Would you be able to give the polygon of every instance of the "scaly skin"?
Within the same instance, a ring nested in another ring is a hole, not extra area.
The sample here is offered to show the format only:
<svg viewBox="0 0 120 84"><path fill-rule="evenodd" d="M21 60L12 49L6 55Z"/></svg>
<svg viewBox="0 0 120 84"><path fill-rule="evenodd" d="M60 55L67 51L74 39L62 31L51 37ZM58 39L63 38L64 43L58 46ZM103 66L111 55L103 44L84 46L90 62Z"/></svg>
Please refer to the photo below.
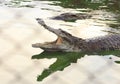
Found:
<svg viewBox="0 0 120 84"><path fill-rule="evenodd" d="M58 37L58 39L56 41L42 44L40 43L33 44L32 46L37 48L41 48L46 51L56 51L71 52L75 52L88 51L92 52L96 51L115 50L120 50L120 34L108 35L97 38L91 39L84 39L73 36L65 31L64 31L61 29L55 29L48 26L47 26L43 20L39 18L35 19L37 20L39 24L49 31L57 35Z"/></svg>
<svg viewBox="0 0 120 84"><path fill-rule="evenodd" d="M60 15L53 18L51 19L59 20L70 21L74 21L78 19L88 19L92 17L90 14L80 13L62 13L64 14L60 14Z"/></svg>

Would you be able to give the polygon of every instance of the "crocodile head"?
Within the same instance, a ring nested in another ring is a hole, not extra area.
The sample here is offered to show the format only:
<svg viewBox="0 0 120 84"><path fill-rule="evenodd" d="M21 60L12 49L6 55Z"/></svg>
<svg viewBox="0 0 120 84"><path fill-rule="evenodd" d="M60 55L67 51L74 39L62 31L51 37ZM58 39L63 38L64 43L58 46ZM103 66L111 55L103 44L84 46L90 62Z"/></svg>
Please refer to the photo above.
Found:
<svg viewBox="0 0 120 84"><path fill-rule="evenodd" d="M67 51L65 52L69 51L72 51L72 47L74 46L70 45L70 43L64 39L60 37L58 37L55 41L51 42L40 43L32 44L33 47L40 48L46 51Z"/></svg>
<svg viewBox="0 0 120 84"><path fill-rule="evenodd" d="M83 40L83 39L78 38L73 36L65 31L64 31L61 29L55 29L50 27L46 25L42 19L38 18L35 20L37 20L39 24L43 26L44 28L53 33L57 35L58 37L55 41L51 42L40 43L32 44L32 47L39 48L40 48L46 51L56 51L71 52L78 52L82 50L78 48L79 47L75 45L78 40L79 40L79 43L84 41Z"/></svg>

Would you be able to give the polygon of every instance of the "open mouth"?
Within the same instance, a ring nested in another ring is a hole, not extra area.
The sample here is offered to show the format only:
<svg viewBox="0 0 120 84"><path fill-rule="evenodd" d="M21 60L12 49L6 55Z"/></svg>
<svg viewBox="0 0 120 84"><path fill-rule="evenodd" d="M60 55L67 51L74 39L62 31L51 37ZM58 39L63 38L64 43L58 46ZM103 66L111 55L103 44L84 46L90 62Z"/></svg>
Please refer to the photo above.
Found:
<svg viewBox="0 0 120 84"><path fill-rule="evenodd" d="M38 18L35 20L37 20L39 24L49 31L57 35L58 36L57 40L56 40L52 42L40 43L32 44L32 47L39 48L40 48L46 51L63 51L67 52L72 51L76 51L76 48L78 52L78 49L74 46L76 45L74 45L76 41L80 40L80 38L75 37L70 34L67 32L61 29L56 29L49 27L51 26L46 25L44 21L42 19ZM81 40L83 41L82 38Z"/></svg>
<svg viewBox="0 0 120 84"><path fill-rule="evenodd" d="M62 38L60 37L58 37L56 41L50 42L40 43L32 44L32 47L39 48L40 48L46 51L63 51L67 50L67 48L65 44L64 46L64 42Z"/></svg>
<svg viewBox="0 0 120 84"><path fill-rule="evenodd" d="M36 19L39 24L49 31L57 35L58 36L57 40L56 40L52 42L40 43L32 44L32 47L39 48L40 48L46 51L66 51L71 48L70 47L69 43L70 43L72 39L69 37L72 37L72 35L60 29L55 29L48 26L47 26L43 20L39 18Z"/></svg>

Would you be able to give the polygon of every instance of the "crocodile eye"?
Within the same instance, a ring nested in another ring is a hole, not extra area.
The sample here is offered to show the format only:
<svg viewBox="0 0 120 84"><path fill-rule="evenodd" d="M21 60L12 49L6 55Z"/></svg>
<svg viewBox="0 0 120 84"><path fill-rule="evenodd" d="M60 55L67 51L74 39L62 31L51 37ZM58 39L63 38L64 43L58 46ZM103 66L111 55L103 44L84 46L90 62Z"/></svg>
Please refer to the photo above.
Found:
<svg viewBox="0 0 120 84"><path fill-rule="evenodd" d="M101 49L102 50L106 50L103 46Z"/></svg>
<svg viewBox="0 0 120 84"><path fill-rule="evenodd" d="M75 15L70 15L73 17L78 17Z"/></svg>
<svg viewBox="0 0 120 84"><path fill-rule="evenodd" d="M116 49L112 47L108 48L111 50L115 50Z"/></svg>

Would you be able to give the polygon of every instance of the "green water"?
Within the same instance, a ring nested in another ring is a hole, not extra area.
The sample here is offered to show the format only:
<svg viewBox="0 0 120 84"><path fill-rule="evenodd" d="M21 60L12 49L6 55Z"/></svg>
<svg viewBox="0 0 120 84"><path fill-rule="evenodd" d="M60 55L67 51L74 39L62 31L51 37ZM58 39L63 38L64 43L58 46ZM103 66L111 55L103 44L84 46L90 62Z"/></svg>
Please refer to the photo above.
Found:
<svg viewBox="0 0 120 84"><path fill-rule="evenodd" d="M108 25L112 28L116 30L116 31L120 31L119 28L120 30L120 14L119 16L120 12L120 1L116 0L112 1L113 0L108 1L110 0L101 0L97 1L85 0L48 0L51 1L57 1L59 2L55 2L52 4L50 5L56 5L66 8L80 9L78 8L90 9L91 11L94 10L104 10L108 12L110 12L116 15L115 18L113 23L109 23ZM71 53L66 53L56 52L52 53L44 52L38 55L33 56L32 58L35 59L51 58L57 58L57 61L50 66L49 68L44 70L41 75L39 75L37 80L40 81L41 81L48 76L53 73L59 70L61 71L62 70L66 67L70 65L72 63L78 62L77 61L77 59L81 59L80 58L85 56L85 54L91 55L96 54L100 56L108 55L112 55L111 54L119 57L120 56L120 52L119 50L117 51L106 51L94 53L89 53L85 52L87 53L80 52L82 53L78 53L72 52L74 53L69 52ZM113 21L111 18L107 18L107 19L104 20L106 21ZM116 61L116 63L120 63L120 61ZM107 31L110 32L112 31Z"/></svg>
<svg viewBox="0 0 120 84"><path fill-rule="evenodd" d="M49 68L44 70L41 75L40 74L37 78L37 81L41 81L45 78L47 77L53 73L57 71L63 71L64 69L65 68L71 65L71 63L76 63L78 59L82 58L83 57L87 54L88 55L97 55L101 56L108 55L112 55L110 54L120 57L120 51L118 50L114 51L111 51L107 52L109 51L95 52L96 53L92 52L87 53L89 52L46 52L46 51L36 55L32 56L32 59L40 59L49 58L47 59L57 58L57 59L53 64L49 66ZM114 62L119 64L120 62L120 61L115 60L117 61ZM111 57L108 59L113 59Z"/></svg>
<svg viewBox="0 0 120 84"><path fill-rule="evenodd" d="M54 4L51 5L57 5L61 6L65 8L74 8L72 9L82 8L96 10L105 10L109 12L111 12L116 15L116 20L114 21L117 21L112 24L109 24L110 27L117 29L120 31L119 28L120 30L120 1L118 0L47 0L50 1L59 1L54 3ZM110 18L109 20L111 20Z"/></svg>
<svg viewBox="0 0 120 84"><path fill-rule="evenodd" d="M48 5L53 5L60 6L66 8L70 8L75 9L81 12L81 11L86 12L86 11L89 12L90 10L90 12L96 10L105 10L103 11L109 12L113 14L114 14L114 18L115 18L114 20L108 17L108 18L103 20L108 21L114 21L111 23L107 23L107 25L108 25L116 31L118 32L106 31L112 33L116 33L120 32L120 0L34 0L35 1L53 1L55 2L51 4L51 3ZM49 59L53 58L57 58L56 62L49 66L49 68L44 70L41 75L39 75L37 80L40 81L41 81L48 76L53 73L59 70L61 71L65 69L64 68L68 66L72 63L76 63L78 58L79 60L80 58L85 56L85 54L91 55L95 54L96 56L96 54L101 56L102 54L102 56L107 55L111 55L111 54L119 57L120 55L120 51L104 51L102 52L91 53L85 52L87 53L83 52L78 52L80 53L72 52L68 53L58 52L44 52L37 55L32 56L32 59L42 59L47 58ZM24 3L32 2L33 0L11 0L10 3L5 4L6 6L11 7L23 7L34 8L35 6L36 5L28 4L26 5L21 3L25 2ZM88 10L78 10L81 9L89 9L89 11ZM116 63L120 63L120 61L116 61ZM43 8L44 10L46 9L44 8Z"/></svg>
<svg viewBox="0 0 120 84"><path fill-rule="evenodd" d="M30 2L39 1L54 1L54 3L50 3L49 5L55 5L60 6L65 8L80 9L78 8L83 9L90 9L90 11L95 10L104 10L108 12L110 12L116 15L113 17L115 18L114 22L110 23L108 23L109 26L115 29L117 30L115 31L120 31L119 28L120 30L120 1L118 0L11 0L10 3L4 4L11 7L26 7L33 8L35 7L35 3L34 5L32 4L22 4L26 2L26 3ZM104 20L108 21L111 21L112 19L108 17L108 18ZM89 11L87 10L79 10L82 11Z"/></svg>
<svg viewBox="0 0 120 84"><path fill-rule="evenodd" d="M113 0L115 1L103 0L96 1L86 0L54 0L55 1L59 1L57 2L53 2L55 3L50 5L57 5L61 6L65 8L71 8L76 9L81 8L90 9L91 11L94 10L104 10L112 13L116 15L115 18L114 23L109 23L108 25L117 31L120 31L119 28L120 30L120 14L119 16L120 12L120 1L116 0L117 1ZM36 80L41 81L48 76L56 71L61 70L62 70L66 67L70 65L72 63L78 62L77 61L77 59L79 59L87 54L91 55L96 54L102 56L107 55L111 55L111 54L119 57L120 56L120 52L119 50L117 51L106 51L94 53L64 53L56 52L52 53L44 52L41 54L33 56L34 59L50 58L57 58L57 61L53 64L47 69L45 69L41 75L37 77L39 78ZM111 21L113 21L109 18L104 20L108 21L106 20ZM116 63L120 63L120 61L115 61ZM52 1L53 1L53 0L49 0ZM109 30L108 32L110 32Z"/></svg>

